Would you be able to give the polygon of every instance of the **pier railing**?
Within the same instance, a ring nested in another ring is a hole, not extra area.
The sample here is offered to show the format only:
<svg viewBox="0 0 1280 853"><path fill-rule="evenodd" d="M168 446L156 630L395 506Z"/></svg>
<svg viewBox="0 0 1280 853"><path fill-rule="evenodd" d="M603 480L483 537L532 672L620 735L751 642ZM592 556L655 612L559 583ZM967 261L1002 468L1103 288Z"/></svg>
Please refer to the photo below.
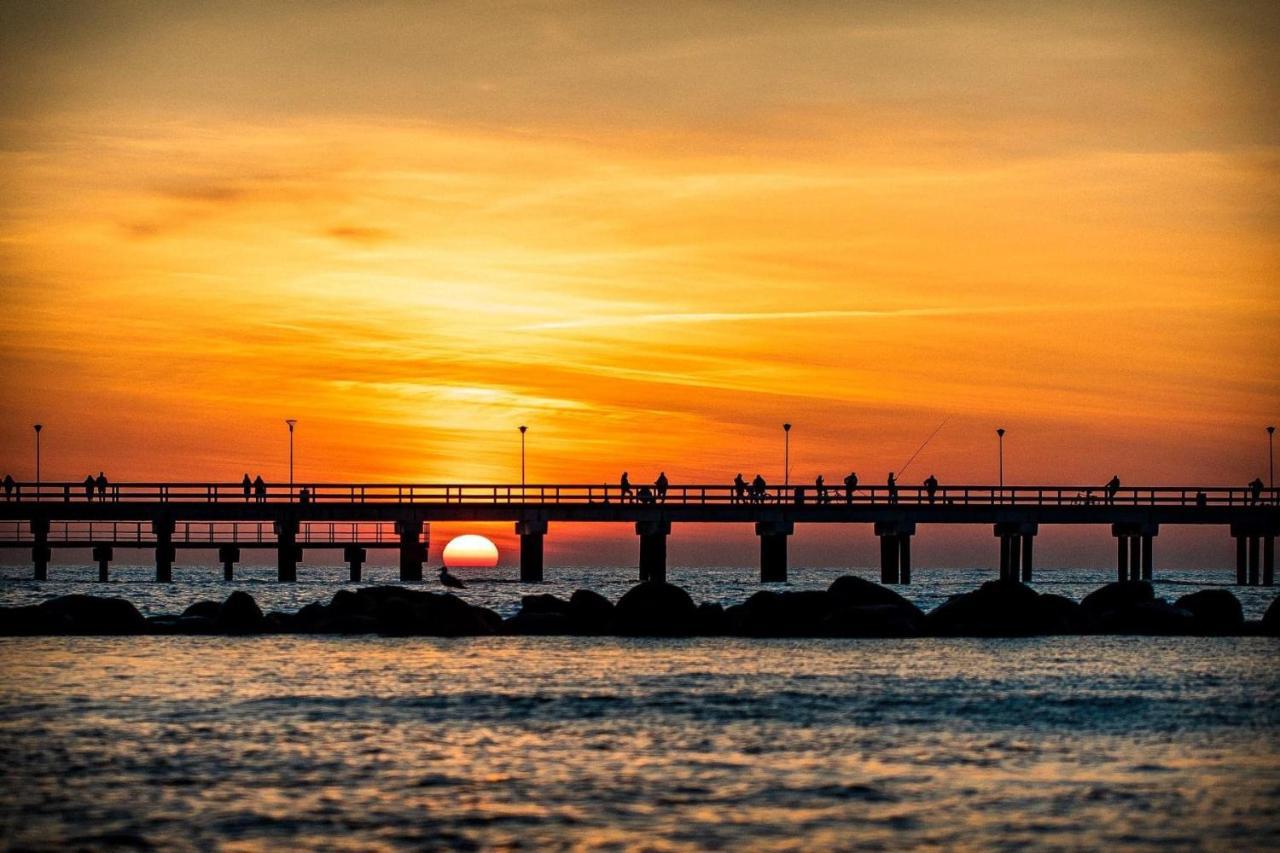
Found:
<svg viewBox="0 0 1280 853"><path fill-rule="evenodd" d="M1110 493L1105 486L1069 485L1034 486L946 485L932 491L922 486L859 486L851 491L841 484L818 488L812 484L740 489L731 484L670 484L664 492L651 485L633 485L628 492L616 484L452 484L322 483L268 484L260 491L251 488L247 493L242 483L108 483L104 489L90 489L83 483L17 483L4 499L17 502L108 503L206 503L445 504L540 505L626 503L665 505L753 505L885 504L982 506L989 505L1040 506L1245 506L1277 503L1277 490L1234 487L1155 486L1122 487Z"/></svg>
<svg viewBox="0 0 1280 853"><path fill-rule="evenodd" d="M49 523L46 541L52 545L88 546L99 543L110 543L120 546L152 546L160 541L149 521L74 521L54 520ZM214 547L230 544L246 547L277 545L280 539L273 522L243 521L229 522L177 521L168 542L177 546ZM351 545L394 547L399 544L400 539L394 522L349 522L305 521L299 523L294 541L298 546L318 547ZM0 543L18 542L23 543L32 540L29 525L22 521L0 521Z"/></svg>

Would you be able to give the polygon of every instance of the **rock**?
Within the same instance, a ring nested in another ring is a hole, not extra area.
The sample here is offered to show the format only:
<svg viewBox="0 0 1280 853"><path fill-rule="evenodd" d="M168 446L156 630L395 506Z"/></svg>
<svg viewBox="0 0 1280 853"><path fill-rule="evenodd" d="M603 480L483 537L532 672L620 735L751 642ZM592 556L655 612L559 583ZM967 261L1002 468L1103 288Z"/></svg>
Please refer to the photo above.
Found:
<svg viewBox="0 0 1280 853"><path fill-rule="evenodd" d="M69 616L44 610L37 606L0 607L0 636L25 636L66 634L71 632L72 622Z"/></svg>
<svg viewBox="0 0 1280 853"><path fill-rule="evenodd" d="M855 576L846 575L836 579L829 587L826 594L831 598L833 609L882 605L908 606L914 608L914 604L897 592L889 588Z"/></svg>
<svg viewBox="0 0 1280 853"><path fill-rule="evenodd" d="M1177 608L1189 611L1194 616L1196 632L1208 635L1232 635L1241 633L1244 625L1243 609L1239 601L1230 591L1223 589L1209 589L1182 596L1173 604Z"/></svg>
<svg viewBox="0 0 1280 853"><path fill-rule="evenodd" d="M265 615L262 627L262 633L292 633L295 629L295 618L294 614L278 611L270 611Z"/></svg>
<svg viewBox="0 0 1280 853"><path fill-rule="evenodd" d="M1040 596L1029 587L1017 581L999 580L985 583L976 591L955 595L927 615L927 624L930 632L939 636L1030 636L1046 633L1046 626L1041 617Z"/></svg>
<svg viewBox="0 0 1280 853"><path fill-rule="evenodd" d="M622 597L615 608L615 628L621 636L690 636L697 632L698 620L697 609L687 592L681 588L661 581L648 581L635 586Z"/></svg>
<svg viewBox="0 0 1280 853"><path fill-rule="evenodd" d="M324 604L312 603L305 606L292 616L292 624L295 631L302 633L316 632L330 618L328 609Z"/></svg>
<svg viewBox="0 0 1280 853"><path fill-rule="evenodd" d="M600 594L590 590L580 589L573 593L569 602L569 616L575 633L585 635L595 635L606 634L611 631L615 613L615 608L612 602Z"/></svg>
<svg viewBox="0 0 1280 853"><path fill-rule="evenodd" d="M359 592L346 589L340 589L335 594L327 608L331 618L355 615L372 615L376 609L377 604L376 600L369 596L359 594Z"/></svg>
<svg viewBox="0 0 1280 853"><path fill-rule="evenodd" d="M926 627L926 618L920 610L908 602L906 606L891 604L878 604L844 607L837 609L824 619L819 628L819 635L844 638L911 637L923 635Z"/></svg>
<svg viewBox="0 0 1280 853"><path fill-rule="evenodd" d="M1057 594L1039 594L1039 611L1044 623L1044 629L1042 633L1050 635L1077 634L1084 632L1087 624L1080 605L1072 599Z"/></svg>
<svg viewBox="0 0 1280 853"><path fill-rule="evenodd" d="M264 618L263 613L253 598L248 593L238 590L231 593L220 607L214 620L218 630L231 634L247 634L260 632Z"/></svg>
<svg viewBox="0 0 1280 853"><path fill-rule="evenodd" d="M697 610L697 636L723 636L729 633L730 624L724 607L717 602L699 604Z"/></svg>
<svg viewBox="0 0 1280 853"><path fill-rule="evenodd" d="M1265 634L1269 636L1280 636L1280 597L1277 597L1271 604L1266 611L1262 620L1262 629Z"/></svg>
<svg viewBox="0 0 1280 853"><path fill-rule="evenodd" d="M187 607L180 616L185 617L203 617L211 619L216 619L218 612L222 605L222 602L210 600L200 600Z"/></svg>
<svg viewBox="0 0 1280 853"><path fill-rule="evenodd" d="M755 593L739 607L730 609L730 629L737 635L752 637L787 637L822 636L822 625L832 614L832 603L826 592L818 591L775 592L766 590Z"/></svg>
<svg viewBox="0 0 1280 853"><path fill-rule="evenodd" d="M550 594L524 595L521 600L521 612L532 614L553 614L567 616L572 608L569 602Z"/></svg>
<svg viewBox="0 0 1280 853"><path fill-rule="evenodd" d="M528 636L558 636L573 634L571 621L567 613L540 611L529 612L523 609L503 623L502 632L506 634Z"/></svg>
<svg viewBox="0 0 1280 853"><path fill-rule="evenodd" d="M1110 583L1094 591L1084 598L1080 605L1085 619L1094 620L1109 611L1126 608L1140 603L1153 601L1155 597L1151 583L1147 581L1121 581Z"/></svg>
<svg viewBox="0 0 1280 853"><path fill-rule="evenodd" d="M1104 612L1094 620L1094 629L1102 633L1151 635L1180 635L1197 633L1195 619L1190 611L1176 607L1161 599L1150 601L1144 601Z"/></svg>
<svg viewBox="0 0 1280 853"><path fill-rule="evenodd" d="M94 635L128 635L146 633L147 622L131 602L118 598L103 598L85 595L66 595L44 602L37 607L51 616L55 622L65 626L63 633Z"/></svg>

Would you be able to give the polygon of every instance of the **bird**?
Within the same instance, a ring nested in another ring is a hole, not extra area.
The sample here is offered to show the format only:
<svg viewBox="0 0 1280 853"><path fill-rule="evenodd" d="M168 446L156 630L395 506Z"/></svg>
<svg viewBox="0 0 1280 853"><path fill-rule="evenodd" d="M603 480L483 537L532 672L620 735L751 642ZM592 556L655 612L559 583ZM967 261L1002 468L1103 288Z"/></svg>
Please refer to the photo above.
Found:
<svg viewBox="0 0 1280 853"><path fill-rule="evenodd" d="M447 587L454 588L465 588L466 586L461 579L449 573L446 566L441 566L439 577L440 583Z"/></svg>

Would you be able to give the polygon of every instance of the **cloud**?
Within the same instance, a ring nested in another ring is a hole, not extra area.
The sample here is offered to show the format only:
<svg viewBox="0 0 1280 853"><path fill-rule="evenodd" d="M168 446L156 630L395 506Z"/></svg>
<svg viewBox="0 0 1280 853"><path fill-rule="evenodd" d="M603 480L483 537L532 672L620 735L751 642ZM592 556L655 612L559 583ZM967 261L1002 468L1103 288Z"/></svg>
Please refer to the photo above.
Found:
<svg viewBox="0 0 1280 853"><path fill-rule="evenodd" d="M362 245L374 245L390 241L393 237L393 233L386 229L372 227L348 226L337 226L326 229L323 234L336 240Z"/></svg>
<svg viewBox="0 0 1280 853"><path fill-rule="evenodd" d="M721 323L794 321L841 319L886 319L969 316L1030 311L1027 306L962 307L943 307L879 310L842 309L836 310L660 313L584 318L573 320L546 322L520 327L519 331L530 331L663 325L684 325ZM1047 306L1037 306L1035 310L1046 310Z"/></svg>

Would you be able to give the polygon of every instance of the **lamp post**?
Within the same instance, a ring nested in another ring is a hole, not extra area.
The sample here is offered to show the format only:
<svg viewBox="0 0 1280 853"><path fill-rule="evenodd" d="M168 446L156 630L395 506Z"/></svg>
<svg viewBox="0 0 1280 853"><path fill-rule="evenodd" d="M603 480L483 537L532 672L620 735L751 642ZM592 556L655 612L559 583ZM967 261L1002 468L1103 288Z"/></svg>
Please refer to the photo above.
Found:
<svg viewBox="0 0 1280 853"><path fill-rule="evenodd" d="M784 488L789 487L789 435L792 425L791 423L783 423L784 437Z"/></svg>
<svg viewBox="0 0 1280 853"><path fill-rule="evenodd" d="M521 437L521 496L523 501L526 482L526 444L525 435L528 428L525 424L518 427Z"/></svg>
<svg viewBox="0 0 1280 853"><path fill-rule="evenodd" d="M293 502L294 470L294 431L297 419L286 419L286 423L289 431L289 501Z"/></svg>
<svg viewBox="0 0 1280 853"><path fill-rule="evenodd" d="M999 465L999 486L1003 497L1004 478L1003 475L1003 438L1006 432L1005 428L997 428L996 432L998 437L998 443L999 449L998 453Z"/></svg>
<svg viewBox="0 0 1280 853"><path fill-rule="evenodd" d="M1272 425L1265 428L1268 435L1269 476L1269 488L1275 489L1274 470L1273 438L1276 427Z"/></svg>
<svg viewBox="0 0 1280 853"><path fill-rule="evenodd" d="M33 425L35 436L35 464L36 494L38 499L40 493L41 477L41 433L43 425L39 423Z"/></svg>

